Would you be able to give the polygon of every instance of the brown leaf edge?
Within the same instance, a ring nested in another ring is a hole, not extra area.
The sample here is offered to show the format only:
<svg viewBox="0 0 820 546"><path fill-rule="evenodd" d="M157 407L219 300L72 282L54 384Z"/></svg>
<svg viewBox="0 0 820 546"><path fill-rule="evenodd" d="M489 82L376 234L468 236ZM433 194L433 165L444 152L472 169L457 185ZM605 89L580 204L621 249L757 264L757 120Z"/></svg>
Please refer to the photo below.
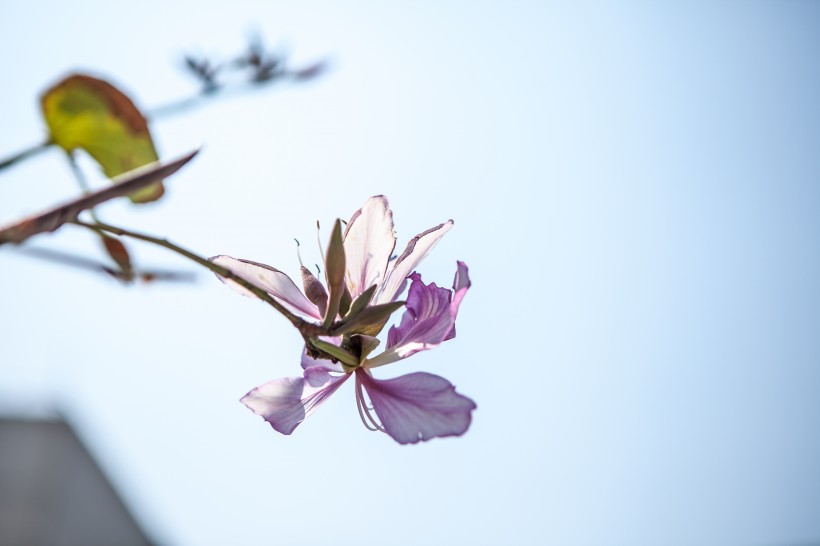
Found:
<svg viewBox="0 0 820 546"><path fill-rule="evenodd" d="M113 178L114 185L107 187L72 200L40 213L28 217L6 226L0 227L0 245L7 243L13 243L18 244L32 236L41 233L54 231L66 223L76 220L81 212L114 198L128 195L173 174L197 155L198 149L175 160L168 162L156 162Z"/></svg>

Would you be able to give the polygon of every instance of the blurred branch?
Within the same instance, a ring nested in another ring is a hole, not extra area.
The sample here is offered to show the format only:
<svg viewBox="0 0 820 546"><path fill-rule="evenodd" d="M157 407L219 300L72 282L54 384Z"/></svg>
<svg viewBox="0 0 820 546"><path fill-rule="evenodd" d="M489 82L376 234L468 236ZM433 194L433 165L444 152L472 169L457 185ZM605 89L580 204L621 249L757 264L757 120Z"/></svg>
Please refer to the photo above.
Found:
<svg viewBox="0 0 820 546"><path fill-rule="evenodd" d="M319 62L298 71L288 71L263 80L252 80L239 85L207 87L200 90L197 94L147 110L144 114L149 121L179 114L208 102L214 99L227 96L231 93L238 94L260 87L260 84L266 84L281 80L288 79L299 81L309 79L322 73L326 67L325 62Z"/></svg>
<svg viewBox="0 0 820 546"><path fill-rule="evenodd" d="M226 91L239 93L282 80L306 81L322 74L327 68L326 61L320 61L296 70L288 68L286 56L265 50L260 37L251 37L247 50L234 58L223 62L216 62L205 57L199 58L189 55L184 58L184 66L190 74L200 82L201 90L194 95L147 111L148 119L178 114L209 100L226 95ZM223 80L227 73L239 73L244 75L245 81L237 85L226 84Z"/></svg>
<svg viewBox="0 0 820 546"><path fill-rule="evenodd" d="M150 120L182 113L216 98L228 96L229 92L240 93L279 81L306 81L317 77L326 71L327 65L326 61L320 61L294 70L288 67L285 55L265 50L260 38L252 37L249 41L247 49L235 57L224 62L215 62L209 59L186 56L183 63L186 70L198 80L201 87L193 95L147 110L144 116ZM8 157L0 160L0 171L36 155L55 144L50 138L43 142ZM224 81L225 75L230 73L244 75L244 82L232 84Z"/></svg>
<svg viewBox="0 0 820 546"><path fill-rule="evenodd" d="M77 224L93 230L101 239L106 252L118 267L113 268L88 258L45 249L20 248L20 253L41 259L83 269L103 272L125 282L137 279L150 280L163 278L173 280L182 276L172 272L138 272L133 269L129 252L121 240L108 234L135 238L167 248L242 286L277 309L306 335L317 334L314 326L295 316L265 292L218 266L166 240L121 229L102 223L96 215L93 207L113 198L128 195L138 203L133 194L173 173L193 157L196 152L170 163L157 163L111 178L115 185L93 192L76 160L74 147L88 151L109 176L120 172L95 155L76 138L66 140L53 133L47 140L0 161L0 171L37 154L59 142L66 153L69 165L82 191L82 196L49 209L0 227L0 245L7 243L18 244L37 234L56 230L67 223ZM121 132L114 136L131 136L136 130L147 143L152 156L141 163L157 158L146 123L146 118L154 119L179 113L229 93L239 93L280 81L304 81L317 77L325 71L326 63L322 61L291 70L284 54L266 50L260 38L251 36L245 51L231 59L218 62L205 58L185 57L185 68L200 82L200 88L192 96L149 110L147 115L136 108L128 97L108 82L83 74L72 74L45 92L42 99L44 117L51 130L56 126L66 128L65 119L77 114L73 109L58 106L76 100L76 93L90 94L97 102L106 105L107 119ZM91 136L110 143L112 130ZM94 224L81 222L78 215L88 210ZM126 164L134 164L134 158L128 152ZM87 142L90 138L87 132L82 134ZM129 141L132 146L145 143ZM140 121L134 130L134 119ZM73 147L61 143L74 142Z"/></svg>
<svg viewBox="0 0 820 546"><path fill-rule="evenodd" d="M0 161L0 171L30 157L34 156L47 149L54 144L49 138L47 140L39 144L33 146L4 159Z"/></svg>
<svg viewBox="0 0 820 546"><path fill-rule="evenodd" d="M17 249L18 254L62 265L106 274L120 281L128 283L138 279L146 282L155 281L168 281L193 282L196 277L192 272L161 270L154 270L134 272L127 272L109 267L104 264L88 258L51 249L36 247L28 247L24 246Z"/></svg>
<svg viewBox="0 0 820 546"><path fill-rule="evenodd" d="M83 194L88 194L92 191L84 174L77 163L76 157L74 152L66 152L67 157L72 171Z"/></svg>
<svg viewBox="0 0 820 546"><path fill-rule="evenodd" d="M66 152L71 169L84 195L92 193L91 185L89 185L86 177L79 165L76 158L75 152ZM94 207L89 207L88 211L91 217L96 221L98 220Z"/></svg>
<svg viewBox="0 0 820 546"><path fill-rule="evenodd" d="M172 174L192 159L198 152L198 150L169 163L158 163L137 169L115 179L115 184L64 203L46 211L27 217L8 226L0 227L0 245L7 243L19 243L34 235L55 230L64 224L76 219L81 212L114 198L130 194Z"/></svg>

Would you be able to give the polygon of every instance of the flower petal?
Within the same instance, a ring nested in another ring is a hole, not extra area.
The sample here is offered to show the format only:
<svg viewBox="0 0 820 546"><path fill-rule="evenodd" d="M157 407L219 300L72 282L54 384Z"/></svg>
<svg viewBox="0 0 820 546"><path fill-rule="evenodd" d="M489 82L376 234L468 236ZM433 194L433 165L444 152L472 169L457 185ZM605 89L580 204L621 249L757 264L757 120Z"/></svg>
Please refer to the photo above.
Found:
<svg viewBox="0 0 820 546"><path fill-rule="evenodd" d="M460 304L471 284L469 278L467 265L459 261L454 281L454 293L447 289L438 287L433 283L428 285L424 284L419 274L415 273L410 276L412 281L408 294L406 309L399 325L391 327L388 333L387 351L365 362L368 368L378 367L407 357L420 351L433 348L445 341L455 337L455 322Z"/></svg>
<svg viewBox="0 0 820 546"><path fill-rule="evenodd" d="M399 293L399 289L407 277L429 253L443 235L452 228L454 221L450 220L425 231L410 240L404 251L392 264L386 275L382 284L374 297L373 304L392 302Z"/></svg>
<svg viewBox="0 0 820 546"><path fill-rule="evenodd" d="M457 261L457 271L454 280L453 288L454 292L451 304L451 312L454 322L457 317L459 306L467 291L471 286L471 282L468 273L468 268L464 262ZM455 323L445 340L445 341L455 337Z"/></svg>
<svg viewBox="0 0 820 546"><path fill-rule="evenodd" d="M453 312L454 318L457 314L459 305L467 291L471 286L471 282L469 278L469 270L465 263L461 261L457 261L457 271L455 275L453 287L454 295L451 306L454 307Z"/></svg>
<svg viewBox="0 0 820 546"><path fill-rule="evenodd" d="M416 443L421 440L425 441L435 437L458 436L466 432L471 422L471 413L477 406L471 399L455 392L455 387L442 377L422 372L413 373L387 380L375 380L367 371L360 368L356 372L357 381L364 387L385 432L401 444Z"/></svg>
<svg viewBox="0 0 820 546"><path fill-rule="evenodd" d="M393 228L392 213L388 207L388 201L383 195L370 198L351 218L344 233L344 248L346 260L347 286L353 299L371 286L379 283L383 280L389 259L395 246L395 238Z"/></svg>
<svg viewBox="0 0 820 546"><path fill-rule="evenodd" d="M268 382L250 391L240 400L251 410L262 417L278 432L288 435L306 418L310 415L332 394L338 389L350 375L333 376L324 368L318 366L306 368L303 377L282 378Z"/></svg>
<svg viewBox="0 0 820 546"><path fill-rule="evenodd" d="M286 274L272 267L262 264L245 260L236 259L225 255L221 255L210 258L211 262L224 268L243 279L266 291L289 310L306 318L321 320L322 316L319 311L318 307L309 300ZM217 275L221 281L243 295L256 298L251 292L234 282Z"/></svg>
<svg viewBox="0 0 820 546"><path fill-rule="evenodd" d="M451 291L445 288L437 287L435 283L425 285L418 273L414 273L409 277L412 281L406 304L406 310L398 327L394 326L389 330L387 347L391 348L401 343L407 343L411 341L419 343L440 343L447 335L452 328L454 320L450 312Z"/></svg>

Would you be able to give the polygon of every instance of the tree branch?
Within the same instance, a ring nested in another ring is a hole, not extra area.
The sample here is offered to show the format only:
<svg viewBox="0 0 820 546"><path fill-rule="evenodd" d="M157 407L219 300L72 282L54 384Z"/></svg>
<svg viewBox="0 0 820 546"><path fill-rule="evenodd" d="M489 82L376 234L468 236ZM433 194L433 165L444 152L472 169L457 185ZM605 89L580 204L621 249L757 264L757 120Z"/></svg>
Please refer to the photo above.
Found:
<svg viewBox="0 0 820 546"><path fill-rule="evenodd" d="M252 293L257 297L272 306L283 315L302 333L303 337L309 337L328 334L327 330L308 322L297 316L287 309L264 290L236 275L231 271L171 242L167 239L150 236L99 222L93 223L88 223L75 219L72 223L96 232L105 232L120 236L128 237L154 244L172 251L208 269L219 276L232 281L238 284Z"/></svg>

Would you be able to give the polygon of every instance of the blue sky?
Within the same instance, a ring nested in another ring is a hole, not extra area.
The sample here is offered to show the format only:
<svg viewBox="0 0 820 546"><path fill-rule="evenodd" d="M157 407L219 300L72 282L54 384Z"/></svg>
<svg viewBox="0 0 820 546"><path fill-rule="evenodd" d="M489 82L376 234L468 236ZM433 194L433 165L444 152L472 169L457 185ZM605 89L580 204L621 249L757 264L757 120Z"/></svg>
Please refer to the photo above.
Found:
<svg viewBox="0 0 820 546"><path fill-rule="evenodd" d="M450 217L456 225L419 269L427 279L449 285L458 258L469 264L474 286L462 306L456 340L380 371L382 378L420 370L443 375L479 404L467 435L406 448L361 426L347 385L290 437L280 436L237 401L247 390L277 376L298 375L299 335L267 306L237 296L202 270L195 285L123 286L89 274L44 264L0 248L3 358L0 362L0 401L9 412L55 407L69 416L150 534L163 544L281 543L286 544L798 544L820 540L820 436L817 421L820 387L819 154L818 6L810 3L741 2L658 4L436 3L149 3L127 10L118 4L17 3L0 22L0 43L7 54L0 156L43 138L36 95L67 72L80 69L109 77L146 109L186 95L195 88L178 66L185 52L227 56L241 49L250 30L291 52L294 65L329 57L330 72L313 82L250 93L152 124L161 155L171 158L203 144L201 156L171 180L165 201L139 210L119 201L100 208L104 220L168 237L204 255L230 254L298 273L293 237L303 240L303 259L316 262L315 222L348 217L369 195L390 197L399 243ZM0 175L0 222L43 207L77 192L63 157L53 150ZM30 243L90 255L99 251L88 234L68 228ZM132 244L140 264L190 270L196 268L159 249Z"/></svg>

